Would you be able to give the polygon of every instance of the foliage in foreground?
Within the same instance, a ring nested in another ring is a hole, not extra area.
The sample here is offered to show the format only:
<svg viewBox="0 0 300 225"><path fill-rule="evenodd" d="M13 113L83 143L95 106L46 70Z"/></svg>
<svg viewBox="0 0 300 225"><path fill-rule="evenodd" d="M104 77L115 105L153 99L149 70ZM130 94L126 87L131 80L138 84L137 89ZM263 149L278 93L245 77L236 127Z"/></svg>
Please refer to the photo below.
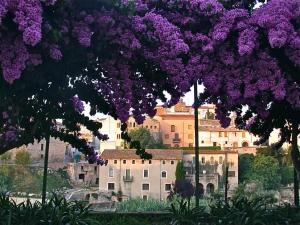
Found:
<svg viewBox="0 0 300 225"><path fill-rule="evenodd" d="M146 201L142 199L133 199L129 200L120 202L119 201L116 205L118 213L119 212L154 212L167 211L171 204L165 201L161 201L152 199L150 199Z"/></svg>
<svg viewBox="0 0 300 225"><path fill-rule="evenodd" d="M63 198L55 195L44 205L38 202L32 203L29 200L23 203L17 204L13 201L10 200L8 196L2 195L0 198L0 225L95 225L99 224L95 219L90 218L89 207L85 203L76 201L72 202L68 202Z"/></svg>
<svg viewBox="0 0 300 225"><path fill-rule="evenodd" d="M232 200L227 204L223 201L213 201L209 206L209 211L202 207L198 208L189 208L188 203L182 200L176 208L174 204L171 209L173 215L173 219L170 225L284 225L282 224L291 225L295 225L300 223L300 218L299 209L294 208L290 205L271 205L262 198L258 198L250 200L244 197Z"/></svg>

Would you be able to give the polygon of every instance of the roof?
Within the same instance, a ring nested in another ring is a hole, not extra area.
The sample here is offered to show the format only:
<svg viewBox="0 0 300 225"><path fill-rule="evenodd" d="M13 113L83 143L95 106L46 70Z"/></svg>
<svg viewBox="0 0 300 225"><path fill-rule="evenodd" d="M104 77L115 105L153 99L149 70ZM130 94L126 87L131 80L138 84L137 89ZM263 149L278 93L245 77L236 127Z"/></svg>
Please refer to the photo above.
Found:
<svg viewBox="0 0 300 225"><path fill-rule="evenodd" d="M226 128L220 127L204 126L200 126L199 128L199 132L203 131L218 132L246 132L245 130L241 130L234 127L230 127Z"/></svg>
<svg viewBox="0 0 300 225"><path fill-rule="evenodd" d="M238 152L237 151L233 151L217 150L199 150L199 155L206 154L238 154ZM191 154L195 154L195 151L193 150L184 150L183 153L184 155Z"/></svg>
<svg viewBox="0 0 300 225"><path fill-rule="evenodd" d="M176 150L158 149L153 149L149 150L146 150L146 152L152 154L152 160L181 160L182 158L182 150ZM104 159L140 159L140 156L136 155L136 150L117 150L113 149L111 150L107 149L108 150L104 150L101 156Z"/></svg>

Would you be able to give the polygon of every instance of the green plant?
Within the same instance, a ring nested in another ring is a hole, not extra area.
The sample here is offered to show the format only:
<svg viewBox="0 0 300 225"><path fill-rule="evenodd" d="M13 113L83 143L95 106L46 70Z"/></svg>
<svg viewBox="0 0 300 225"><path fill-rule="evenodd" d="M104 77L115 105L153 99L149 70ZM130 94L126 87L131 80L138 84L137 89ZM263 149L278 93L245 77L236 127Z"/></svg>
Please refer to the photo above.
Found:
<svg viewBox="0 0 300 225"><path fill-rule="evenodd" d="M117 203L116 206L118 212L156 212L167 211L170 205L170 203L166 201L162 201L151 199L149 199L146 201L142 199L138 198L136 199L132 199L120 202Z"/></svg>
<svg viewBox="0 0 300 225"><path fill-rule="evenodd" d="M35 202L33 203L29 200L23 203L17 204L13 201L9 199L9 197L4 195L0 196L0 213L1 219L0 224L3 225L57 225L94 225L99 224L96 220L90 217L90 213L89 206L82 202L75 201L73 202L69 202L65 199L55 194L53 195L46 204L43 205L39 202Z"/></svg>
<svg viewBox="0 0 300 225"><path fill-rule="evenodd" d="M184 165L183 161L178 161L177 166L176 164L176 169L175 173L176 181L184 180L185 178L185 174Z"/></svg>

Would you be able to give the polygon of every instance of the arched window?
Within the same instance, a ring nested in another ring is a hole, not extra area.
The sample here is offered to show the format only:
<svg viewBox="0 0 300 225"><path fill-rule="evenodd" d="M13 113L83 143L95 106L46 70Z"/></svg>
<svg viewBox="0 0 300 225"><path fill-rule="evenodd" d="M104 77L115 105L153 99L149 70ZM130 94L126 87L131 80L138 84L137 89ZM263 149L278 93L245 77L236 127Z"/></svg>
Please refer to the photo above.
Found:
<svg viewBox="0 0 300 225"><path fill-rule="evenodd" d="M248 141L247 143L246 141L242 143L242 147L249 147Z"/></svg>
<svg viewBox="0 0 300 225"><path fill-rule="evenodd" d="M168 177L167 176L167 172L166 171L162 171L161 173L161 177L164 178Z"/></svg>
<svg viewBox="0 0 300 225"><path fill-rule="evenodd" d="M206 188L206 192L209 196L210 195L214 193L214 185L212 183L208 183Z"/></svg>

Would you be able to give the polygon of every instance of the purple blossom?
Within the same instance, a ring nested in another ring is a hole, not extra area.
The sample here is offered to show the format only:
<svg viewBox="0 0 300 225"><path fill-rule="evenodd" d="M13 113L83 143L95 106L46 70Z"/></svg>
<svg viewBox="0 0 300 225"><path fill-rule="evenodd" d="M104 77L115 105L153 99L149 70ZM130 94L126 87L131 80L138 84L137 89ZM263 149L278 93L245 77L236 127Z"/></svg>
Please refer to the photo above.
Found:
<svg viewBox="0 0 300 225"><path fill-rule="evenodd" d="M49 47L49 54L52 59L57 60L61 60L61 59L63 56L60 50L58 45L54 44L51 44Z"/></svg>
<svg viewBox="0 0 300 225"><path fill-rule="evenodd" d="M75 96L71 99L73 107L75 110L77 112L81 114L84 110L84 103L77 97Z"/></svg>

